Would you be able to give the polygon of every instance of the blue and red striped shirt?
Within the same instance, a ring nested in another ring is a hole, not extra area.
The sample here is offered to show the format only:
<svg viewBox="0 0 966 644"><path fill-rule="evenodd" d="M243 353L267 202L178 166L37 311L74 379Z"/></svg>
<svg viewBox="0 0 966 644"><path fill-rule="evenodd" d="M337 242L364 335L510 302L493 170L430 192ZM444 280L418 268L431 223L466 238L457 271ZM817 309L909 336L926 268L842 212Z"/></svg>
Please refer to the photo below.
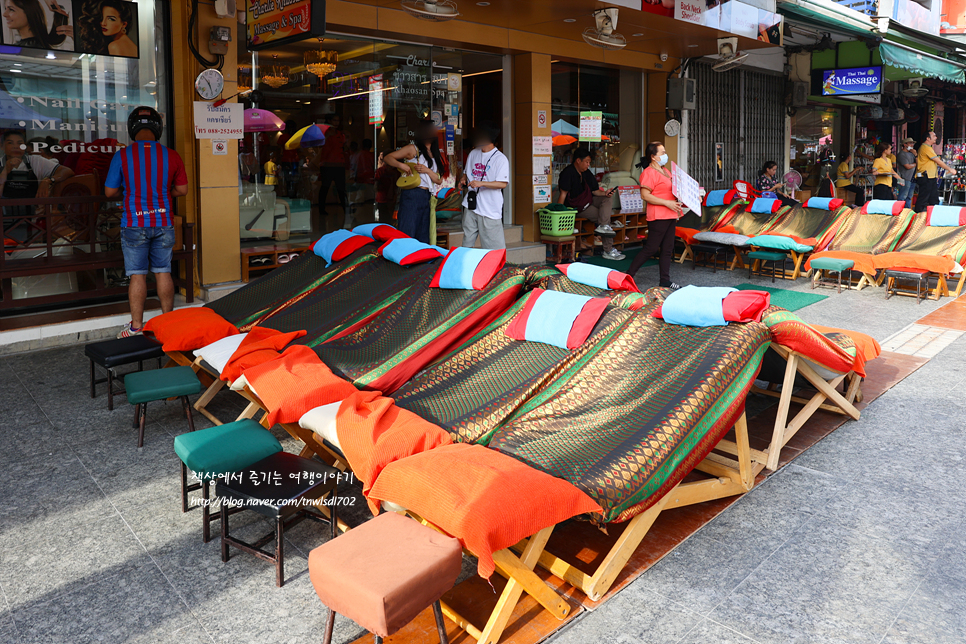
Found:
<svg viewBox="0 0 966 644"><path fill-rule="evenodd" d="M155 141L135 141L114 154L104 186L115 189L124 187L122 227L164 227L173 225L170 191L173 186L187 185L187 178L183 162L179 154Z"/></svg>

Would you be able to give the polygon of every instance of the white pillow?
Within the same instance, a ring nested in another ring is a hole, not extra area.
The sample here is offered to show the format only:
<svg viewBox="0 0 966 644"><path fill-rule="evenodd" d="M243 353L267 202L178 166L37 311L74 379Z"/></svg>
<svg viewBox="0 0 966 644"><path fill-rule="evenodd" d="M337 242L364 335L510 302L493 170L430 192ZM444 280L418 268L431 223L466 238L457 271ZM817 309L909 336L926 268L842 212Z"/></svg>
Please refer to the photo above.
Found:
<svg viewBox="0 0 966 644"><path fill-rule="evenodd" d="M704 231L693 235L695 240L734 246L747 246L751 238L744 235L728 233Z"/></svg>
<svg viewBox="0 0 966 644"><path fill-rule="evenodd" d="M247 333L242 333L225 337L206 346L196 351L195 354L199 356L220 374L224 369L229 359L234 353L247 335Z"/></svg>
<svg viewBox="0 0 966 644"><path fill-rule="evenodd" d="M314 432L334 446L341 450L337 432L336 417L342 401L320 406L312 409L307 412L300 418L299 423L300 427Z"/></svg>
<svg viewBox="0 0 966 644"><path fill-rule="evenodd" d="M239 391L245 389L246 387L257 397L258 395L254 388L247 380L246 376L243 374L232 383L231 382L230 389L233 391Z"/></svg>

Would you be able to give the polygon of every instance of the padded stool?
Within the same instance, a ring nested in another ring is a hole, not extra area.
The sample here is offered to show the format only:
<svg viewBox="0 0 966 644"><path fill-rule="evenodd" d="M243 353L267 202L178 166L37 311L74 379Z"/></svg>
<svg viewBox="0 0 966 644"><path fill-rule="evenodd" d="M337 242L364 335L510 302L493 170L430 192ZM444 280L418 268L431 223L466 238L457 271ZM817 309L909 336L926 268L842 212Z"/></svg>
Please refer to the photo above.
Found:
<svg viewBox="0 0 966 644"><path fill-rule="evenodd" d="M541 236L540 241L549 247L554 263L562 263L565 261L573 262L576 257L576 236L571 235L562 237L546 236Z"/></svg>
<svg viewBox="0 0 966 644"><path fill-rule="evenodd" d="M392 512L386 512L311 551L309 557L310 579L320 599L329 609L323 643L330 644L336 612L346 616L373 634L377 644L406 625L432 604L441 644L448 644L439 600L445 592L452 588L461 571L462 551L458 540L444 535L411 519Z"/></svg>
<svg viewBox="0 0 966 644"><path fill-rule="evenodd" d="M886 284L886 299L888 299L894 294L898 292L897 285L899 280L916 281L916 294L917 304L928 297L929 287L929 279L930 271L923 269L904 267L896 267L894 268L885 270Z"/></svg>
<svg viewBox="0 0 966 644"><path fill-rule="evenodd" d="M758 260L756 261L749 261L748 270L749 279L752 276L754 264L759 263L759 268L757 274L763 275L763 269L767 263L771 263L772 268L771 281L775 283L776 275L776 264L781 264L782 278L785 279L785 262L787 255L781 252L757 250L746 253L746 257L751 260Z"/></svg>
<svg viewBox="0 0 966 644"><path fill-rule="evenodd" d="M180 366L171 368L137 372L126 375L124 380L128 403L135 405L135 427L139 427L138 447L143 447L147 403L172 398L181 398L184 415L187 419L190 431L194 431L193 419L188 399L189 395L200 393L203 389L201 383L191 367Z"/></svg>
<svg viewBox="0 0 966 644"><path fill-rule="evenodd" d="M220 513L210 513L210 498L209 485L216 479L241 470L266 457L282 451L281 445L272 433L253 420L245 419L179 435L174 440L174 449L181 462L181 501L183 513L198 506L188 507L188 492L202 489L203 539L205 543L210 542L210 521L220 520ZM201 482L188 486L187 478L188 469L197 474Z"/></svg>
<svg viewBox="0 0 966 644"><path fill-rule="evenodd" d="M156 358L160 369L161 359L164 355L162 345L151 338L140 335L125 338L108 340L89 344L85 346L85 354L90 360L90 397L95 399L96 395L95 385L105 382L108 384L108 409L113 411L113 397L115 393L124 393L124 388L114 390L114 381L118 379L115 371L116 367L138 362L138 371L143 371L143 361ZM95 364L100 366L107 371L107 378L95 379Z"/></svg>
<svg viewBox="0 0 966 644"><path fill-rule="evenodd" d="M305 519L329 522L333 541L337 534L337 484L344 475L338 470L322 462L280 451L257 462L238 472L230 474L216 482L216 493L222 498L221 521L221 553L223 562L229 561L229 546L234 547L274 563L276 568L276 586L281 587L284 582L284 531ZM228 518L234 511L251 509L275 522L275 531L250 544L230 536ZM331 492L328 518L316 511L312 502L318 501ZM275 540L275 553L263 551L262 546ZM226 505L233 506L230 511Z"/></svg>
<svg viewBox="0 0 966 644"><path fill-rule="evenodd" d="M698 253L711 256L712 262L713 274L716 270L719 256L721 256L725 268L727 268L727 259L729 247L719 244L703 242L689 244L692 251L692 270L695 270L697 266L697 257Z"/></svg>
<svg viewBox="0 0 966 644"><path fill-rule="evenodd" d="M851 289L851 271L855 261L828 257L812 258L810 265L816 272L812 280L812 287L813 291L817 286L831 286L836 283L831 282L827 282L822 278L828 273L837 273L838 277L837 284L837 292L841 294L842 284L842 273L847 270L850 272L850 277L847 283L847 289Z"/></svg>

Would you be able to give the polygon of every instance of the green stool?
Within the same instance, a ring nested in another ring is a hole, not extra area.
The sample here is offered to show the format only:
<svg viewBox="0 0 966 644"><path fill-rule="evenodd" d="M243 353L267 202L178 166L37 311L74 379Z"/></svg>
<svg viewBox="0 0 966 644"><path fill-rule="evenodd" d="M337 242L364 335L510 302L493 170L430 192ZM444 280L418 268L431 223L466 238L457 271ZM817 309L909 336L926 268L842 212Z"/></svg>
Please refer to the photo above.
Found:
<svg viewBox="0 0 966 644"><path fill-rule="evenodd" d="M847 283L847 289L851 289L851 270L854 265L854 260L840 259L828 257L812 258L810 264L811 269L817 271L812 279L812 287L813 291L817 286L834 286L835 282L828 282L823 279L827 273L838 273L837 288L837 292L841 294L842 284L842 273L847 270L850 272L850 277Z"/></svg>
<svg viewBox="0 0 966 644"><path fill-rule="evenodd" d="M250 418L176 436L173 449L181 460L181 492L182 512L188 512L188 492L202 489L203 539L206 544L210 540L210 522L221 518L220 513L211 513L209 508L210 496L210 484L217 479L238 472L267 457L282 451L282 447L273 434ZM187 469L195 472L201 482L187 486Z"/></svg>
<svg viewBox="0 0 966 644"><path fill-rule="evenodd" d="M746 257L752 260L758 260L759 266L758 274L764 274L762 270L768 262L771 262L772 270L771 277L773 282L775 282L776 276L776 264L781 264L782 278L785 279L785 261L787 257L786 253L771 251L756 250L747 253ZM756 263L755 261L750 261L748 266L749 274L749 279L752 275L753 267Z"/></svg>
<svg viewBox="0 0 966 644"><path fill-rule="evenodd" d="M138 448L143 447L147 403L172 398L180 398L182 402L183 412L188 421L189 429L194 432L193 418L187 396L200 393L203 389L201 383L191 367L187 366L176 367L131 373L125 376L124 381L128 402L135 405L135 427L139 427Z"/></svg>

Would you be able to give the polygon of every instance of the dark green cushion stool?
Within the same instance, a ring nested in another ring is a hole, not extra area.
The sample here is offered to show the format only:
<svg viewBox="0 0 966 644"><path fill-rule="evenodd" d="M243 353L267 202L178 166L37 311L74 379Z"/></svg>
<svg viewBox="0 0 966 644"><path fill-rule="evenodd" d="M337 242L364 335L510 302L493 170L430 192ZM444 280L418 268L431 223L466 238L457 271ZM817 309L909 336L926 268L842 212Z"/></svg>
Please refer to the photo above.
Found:
<svg viewBox="0 0 966 644"><path fill-rule="evenodd" d="M172 398L180 398L183 406L183 412L188 421L189 429L194 432L193 418L187 396L202 392L203 387L195 372L188 365L169 368L131 373L125 376L124 383L128 402L135 405L135 427L139 427L138 447L143 447L147 403Z"/></svg>
<svg viewBox="0 0 966 644"><path fill-rule="evenodd" d="M775 283L776 275L776 266L780 263L782 274L782 278L785 279L785 261L788 256L784 252L756 250L747 253L746 257L750 260L759 260L757 261L749 261L748 268L750 277L752 276L754 264L758 263L759 267L758 274L763 274L763 269L767 263L771 263L772 268L771 281Z"/></svg>
<svg viewBox="0 0 966 644"><path fill-rule="evenodd" d="M846 270L850 271L854 266L854 260L841 259L828 257L810 259L810 268L816 272L812 280L812 289L814 290L817 286L836 285L834 282L826 282L822 277L827 273L837 273L838 277L837 282L837 290L840 294L842 283L842 275ZM847 288L851 288L851 277L847 284Z"/></svg>
<svg viewBox="0 0 966 644"><path fill-rule="evenodd" d="M210 513L210 484L220 477L240 471L261 460L282 451L282 446L273 434L252 419L245 419L180 435L174 439L174 449L181 461L181 490L182 512L189 511L187 493L201 488L203 499L201 505L203 513L203 540L207 543L210 539L210 521L220 520L220 513ZM196 473L201 482L187 486L187 469Z"/></svg>

